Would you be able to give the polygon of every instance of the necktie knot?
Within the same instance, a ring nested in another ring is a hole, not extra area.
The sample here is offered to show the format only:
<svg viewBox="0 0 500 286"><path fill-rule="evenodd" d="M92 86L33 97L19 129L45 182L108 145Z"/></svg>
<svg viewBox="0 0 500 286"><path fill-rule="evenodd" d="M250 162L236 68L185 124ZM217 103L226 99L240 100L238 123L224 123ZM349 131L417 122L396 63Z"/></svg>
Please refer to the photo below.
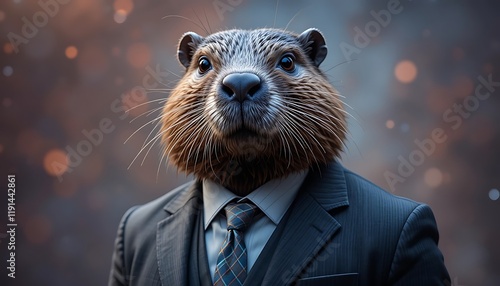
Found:
<svg viewBox="0 0 500 286"><path fill-rule="evenodd" d="M252 223L253 219L259 210L257 206L252 203L232 203L227 205L224 209L226 213L227 221L227 230L234 230L243 231Z"/></svg>

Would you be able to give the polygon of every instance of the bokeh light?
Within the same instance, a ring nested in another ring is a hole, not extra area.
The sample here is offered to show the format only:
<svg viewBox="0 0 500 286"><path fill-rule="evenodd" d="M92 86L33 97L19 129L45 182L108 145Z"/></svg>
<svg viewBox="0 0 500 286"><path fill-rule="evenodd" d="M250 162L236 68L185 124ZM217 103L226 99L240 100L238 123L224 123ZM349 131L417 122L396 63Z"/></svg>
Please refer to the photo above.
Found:
<svg viewBox="0 0 500 286"><path fill-rule="evenodd" d="M401 132L406 133L408 133L410 130L410 125L408 123L404 122L400 124L400 128Z"/></svg>
<svg viewBox="0 0 500 286"><path fill-rule="evenodd" d="M5 19L5 12L2 10L0 10L0 22L4 21Z"/></svg>
<svg viewBox="0 0 500 286"><path fill-rule="evenodd" d="M31 243L36 244L42 244L48 241L51 235L52 231L52 225L50 221L46 216L41 215L37 215L28 218L26 222L23 223L23 228L26 239Z"/></svg>
<svg viewBox="0 0 500 286"><path fill-rule="evenodd" d="M417 76L418 71L416 66L412 61L408 60L403 60L398 63L395 68L394 71L395 76L397 80L403 83L407 84L413 82Z"/></svg>
<svg viewBox="0 0 500 286"><path fill-rule="evenodd" d="M78 53L78 49L74 46L68 46L65 50L65 54L68 59L73 59L77 57Z"/></svg>
<svg viewBox="0 0 500 286"><path fill-rule="evenodd" d="M393 129L395 126L395 122L392 120L387 120L386 123L386 127L389 129Z"/></svg>
<svg viewBox="0 0 500 286"><path fill-rule="evenodd" d="M11 53L15 50L14 49L11 43L9 42L10 43L6 43L3 45L3 49L4 53L9 54L13 54Z"/></svg>
<svg viewBox="0 0 500 286"><path fill-rule="evenodd" d="M114 14L114 21L119 24L120 24L124 23L127 18L127 12L125 10L119 9L121 10L117 10Z"/></svg>
<svg viewBox="0 0 500 286"><path fill-rule="evenodd" d="M14 70L13 69L11 66L5 66L2 71L4 76L9 77L12 75Z"/></svg>
<svg viewBox="0 0 500 286"><path fill-rule="evenodd" d="M136 43L132 45L127 49L127 59L130 65L134 67L135 68L144 68L149 62L151 58L151 54L150 51L149 46L143 43Z"/></svg>
<svg viewBox="0 0 500 286"><path fill-rule="evenodd" d="M500 191L497 189L491 189L488 194L490 199L494 201L498 200L500 197Z"/></svg>
<svg viewBox="0 0 500 286"><path fill-rule="evenodd" d="M116 11L123 10L126 14L130 14L130 13L133 9L134 5L132 1L130 0L115 0L113 5L115 10Z"/></svg>
<svg viewBox="0 0 500 286"><path fill-rule="evenodd" d="M428 169L427 169L424 175L424 180L426 184L430 187L434 188L438 187L442 184L443 180L443 176L442 171L437 168L433 167Z"/></svg>
<svg viewBox="0 0 500 286"><path fill-rule="evenodd" d="M68 169L68 161L66 153L62 150L58 149L55 149L51 150L45 155L43 165L45 170L49 175L54 176L60 176L64 174Z"/></svg>

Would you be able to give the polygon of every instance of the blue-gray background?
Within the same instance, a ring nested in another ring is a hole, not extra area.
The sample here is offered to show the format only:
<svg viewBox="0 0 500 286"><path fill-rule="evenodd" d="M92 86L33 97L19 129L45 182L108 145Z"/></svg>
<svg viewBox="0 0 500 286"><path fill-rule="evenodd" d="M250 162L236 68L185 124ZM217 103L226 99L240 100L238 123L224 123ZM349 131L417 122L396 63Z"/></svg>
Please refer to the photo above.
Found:
<svg viewBox="0 0 500 286"><path fill-rule="evenodd" d="M177 41L189 29L205 36L204 28L213 31L229 28L285 27L297 33L314 26L324 32L330 52L322 67L344 97L351 115L348 148L342 158L345 165L393 193L427 203L434 209L441 235L440 244L454 285L500 285L500 204L499 195L500 183L499 86L492 86L488 99L478 100L474 92L481 83L480 77L500 82L500 5L493 1L401 1L384 25L376 24L375 15L397 1L281 1L276 9L276 1L237 0L193 1L71 0L52 8L53 14L46 17L38 1L18 0L2 0L0 7L0 173L2 177L0 204L0 280L15 285L102 285L106 283L116 229L121 216L130 206L151 201L189 178L160 163L158 143L154 145L141 166L147 147L127 170L154 125L147 125L124 144L131 134L159 113L145 114L132 122L138 115L158 107L157 101L141 105L146 101L164 98L167 94L159 92L141 93L141 86L170 89L183 71L175 58ZM7 174L16 174L17 269L15 281L6 278L7 243L6 237ZM103 119L111 130L80 160L73 159L69 168L64 167L67 153L82 147L87 138L82 132L96 130ZM414 140L426 141L437 128L447 138L422 156ZM32 23L34 14L38 24L37 31L23 31L24 18ZM357 29L368 32L366 45L356 46ZM402 178L392 188L385 177L389 172ZM412 161L413 168L397 171L402 160ZM10 44L13 33L26 39L25 43ZM348 46L357 49L348 59L341 49ZM466 104L467 110L455 114L457 104ZM218 11L213 4L226 5L226 11ZM125 116L122 110L138 106ZM156 80L151 70L159 70Z"/></svg>

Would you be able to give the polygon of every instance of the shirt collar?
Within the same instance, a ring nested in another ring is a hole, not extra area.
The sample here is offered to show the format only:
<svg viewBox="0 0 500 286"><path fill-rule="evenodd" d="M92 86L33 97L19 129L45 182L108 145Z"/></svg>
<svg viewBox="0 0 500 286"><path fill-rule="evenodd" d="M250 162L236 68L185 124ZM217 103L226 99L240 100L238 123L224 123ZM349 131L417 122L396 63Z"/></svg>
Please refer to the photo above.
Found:
<svg viewBox="0 0 500 286"><path fill-rule="evenodd" d="M243 200L247 199L251 201L276 225L278 224L288 209L295 197L309 170L304 170L297 173L293 173L282 179L275 179L268 182L253 191L244 198L239 197L230 191L210 180L203 180L203 187L204 215L204 226L206 230L215 217L227 203L235 199Z"/></svg>

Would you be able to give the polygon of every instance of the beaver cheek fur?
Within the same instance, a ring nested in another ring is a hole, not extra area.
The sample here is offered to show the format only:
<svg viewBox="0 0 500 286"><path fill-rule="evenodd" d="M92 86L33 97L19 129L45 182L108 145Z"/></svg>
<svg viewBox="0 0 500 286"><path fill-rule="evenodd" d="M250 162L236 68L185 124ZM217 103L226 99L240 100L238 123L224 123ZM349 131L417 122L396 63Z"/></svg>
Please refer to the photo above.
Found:
<svg viewBox="0 0 500 286"><path fill-rule="evenodd" d="M279 30L263 29L251 31L234 30L218 32L229 39L233 38L234 33L251 41L255 34L276 35L303 46L304 57L310 57L310 61L303 64L304 73L298 78L283 76L263 77L259 91L251 100L235 100L227 97L228 90L221 90L220 80L215 73L207 74L202 80L195 77L196 67L191 58L205 38L189 32L182 37L179 49L179 60L187 68L186 73L172 92L163 110L161 135L164 146L164 154L179 171L193 174L199 179L209 179L224 186L239 195L244 195L270 180L287 176L291 173L325 164L339 156L342 149L346 133L345 113L336 91L328 82L318 68L326 54L326 47L319 31L310 29L299 35ZM246 76L244 69L237 76ZM253 93L245 91L245 95ZM250 74L250 81L254 80Z"/></svg>

